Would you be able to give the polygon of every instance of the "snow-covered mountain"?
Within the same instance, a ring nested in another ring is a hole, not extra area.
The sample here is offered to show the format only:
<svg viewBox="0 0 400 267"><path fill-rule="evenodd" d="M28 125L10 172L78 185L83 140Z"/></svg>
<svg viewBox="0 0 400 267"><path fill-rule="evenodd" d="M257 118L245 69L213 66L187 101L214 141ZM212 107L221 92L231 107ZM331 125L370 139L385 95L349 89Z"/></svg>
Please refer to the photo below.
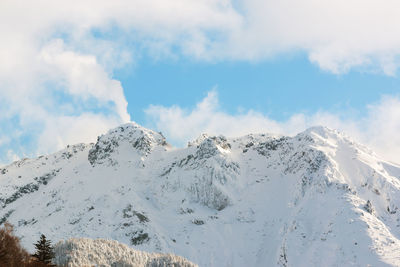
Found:
<svg viewBox="0 0 400 267"><path fill-rule="evenodd" d="M321 127L311 128L293 137L264 134L254 134L236 138L203 135L183 148L172 148L161 134L131 123L114 129L99 137L96 144L78 144L51 155L16 162L0 170L0 223L7 221L13 224L24 245L31 250L40 233L55 241L72 237L111 238L145 251L174 253L202 266L368 266L400 266L400 166L385 161L368 149L336 131Z"/></svg>

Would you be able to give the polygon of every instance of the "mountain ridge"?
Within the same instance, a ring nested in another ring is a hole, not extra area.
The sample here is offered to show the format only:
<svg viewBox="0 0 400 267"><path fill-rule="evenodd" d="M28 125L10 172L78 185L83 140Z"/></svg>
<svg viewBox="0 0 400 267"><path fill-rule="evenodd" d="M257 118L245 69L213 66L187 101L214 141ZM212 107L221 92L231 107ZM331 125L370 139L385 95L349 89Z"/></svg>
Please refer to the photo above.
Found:
<svg viewBox="0 0 400 267"><path fill-rule="evenodd" d="M170 252L184 257L202 266L259 266L382 265L395 266L400 264L400 214L398 207L400 200L400 166L383 160L366 147L355 142L345 135L325 127L313 127L292 137L269 134L251 134L236 138L202 135L184 148L172 148L161 134L145 128L135 123L120 125L99 137L95 144L78 144L47 156L15 162L0 169L0 224L7 220L14 224L25 245L29 248L39 233L45 232L51 239L56 240L72 237L111 238L145 251Z"/></svg>

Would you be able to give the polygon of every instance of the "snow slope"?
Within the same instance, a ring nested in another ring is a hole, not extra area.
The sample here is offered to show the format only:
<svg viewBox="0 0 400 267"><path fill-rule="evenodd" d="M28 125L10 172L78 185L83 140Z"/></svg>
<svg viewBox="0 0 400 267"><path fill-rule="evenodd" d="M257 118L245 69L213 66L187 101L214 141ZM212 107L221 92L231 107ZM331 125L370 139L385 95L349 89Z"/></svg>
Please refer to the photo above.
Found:
<svg viewBox="0 0 400 267"><path fill-rule="evenodd" d="M254 134L236 138L202 135L182 149L172 148L161 134L132 123L118 127L99 137L96 144L78 144L51 155L19 161L0 169L0 224L7 220L13 224L24 245L30 249L41 233L55 241L72 237L104 238L117 240L143 251L179 254L200 266L368 266L400 266L400 166L385 161L364 146L356 143L342 133L322 127L311 128L293 137L264 134Z"/></svg>

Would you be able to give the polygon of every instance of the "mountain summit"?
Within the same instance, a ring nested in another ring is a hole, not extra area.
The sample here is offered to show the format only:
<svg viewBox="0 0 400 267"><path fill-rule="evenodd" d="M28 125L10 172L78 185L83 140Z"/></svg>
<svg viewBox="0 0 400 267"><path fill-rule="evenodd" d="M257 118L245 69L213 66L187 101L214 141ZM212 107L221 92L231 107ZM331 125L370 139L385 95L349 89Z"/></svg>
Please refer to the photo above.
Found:
<svg viewBox="0 0 400 267"><path fill-rule="evenodd" d="M78 144L51 155L19 161L0 169L0 223L7 221L13 224L24 245L30 249L41 232L54 241L76 237L103 238L114 239L141 250L181 255L200 266L349 266L400 266L400 166L385 161L368 149L341 133L322 127L311 128L293 137L265 134L253 134L236 138L203 135L184 148L172 148L161 134L131 123L118 127L99 137L95 144Z"/></svg>

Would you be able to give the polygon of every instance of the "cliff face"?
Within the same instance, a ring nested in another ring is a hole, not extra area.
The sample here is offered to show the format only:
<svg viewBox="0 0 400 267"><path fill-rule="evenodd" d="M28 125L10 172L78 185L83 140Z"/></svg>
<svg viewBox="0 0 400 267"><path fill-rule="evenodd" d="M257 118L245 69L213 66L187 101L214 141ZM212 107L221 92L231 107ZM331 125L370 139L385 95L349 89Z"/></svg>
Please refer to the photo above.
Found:
<svg viewBox="0 0 400 267"><path fill-rule="evenodd" d="M78 144L51 155L16 162L0 170L0 222L8 221L15 225L17 234L22 237L22 243L30 249L41 232L55 241L72 237L111 238L145 251L168 252L183 256L202 266L297 266L362 265L400 265L400 167L384 161L368 149L340 133L321 127L312 128L293 137L257 134L236 138L203 135L183 149L172 148L161 134L132 123L118 127L99 137L96 144Z"/></svg>

